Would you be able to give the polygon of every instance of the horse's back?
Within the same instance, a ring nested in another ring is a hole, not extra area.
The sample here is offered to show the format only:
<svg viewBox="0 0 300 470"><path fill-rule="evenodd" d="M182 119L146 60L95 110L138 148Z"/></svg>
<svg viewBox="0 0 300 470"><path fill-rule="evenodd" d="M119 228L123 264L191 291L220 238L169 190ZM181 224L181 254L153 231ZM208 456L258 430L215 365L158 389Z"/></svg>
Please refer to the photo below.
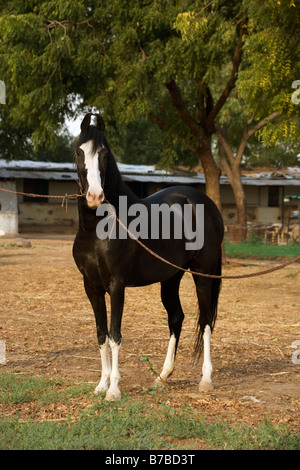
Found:
<svg viewBox="0 0 300 470"><path fill-rule="evenodd" d="M214 202L205 194L198 189L191 186L172 186L157 192L146 198L144 200L146 204L167 204L170 206L173 204L178 204L182 205L189 204L195 205L199 204L204 206L204 221L205 225L213 226L220 236L222 240L224 232L223 220L219 210Z"/></svg>
<svg viewBox="0 0 300 470"><path fill-rule="evenodd" d="M144 199L144 202L148 204L161 204L166 203L170 205L177 203L181 203L204 204L208 206L214 207L218 210L216 206L212 200L202 192L198 189L191 186L171 186L155 193L151 195Z"/></svg>

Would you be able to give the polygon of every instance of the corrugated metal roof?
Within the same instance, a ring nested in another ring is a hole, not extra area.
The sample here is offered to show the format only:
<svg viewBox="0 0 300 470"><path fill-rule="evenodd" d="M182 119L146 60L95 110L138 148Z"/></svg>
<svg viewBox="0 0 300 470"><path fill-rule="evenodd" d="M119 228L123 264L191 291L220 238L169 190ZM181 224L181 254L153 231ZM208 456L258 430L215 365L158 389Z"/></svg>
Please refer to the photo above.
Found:
<svg viewBox="0 0 300 470"><path fill-rule="evenodd" d="M205 184L205 180L204 175L200 175L193 177L189 177L178 175L156 175L148 174L150 175L134 174L123 174L122 172L122 177L124 181L133 181L149 183L154 183L187 184Z"/></svg>
<svg viewBox="0 0 300 470"><path fill-rule="evenodd" d="M0 178L10 179L11 178L31 178L64 181L77 181L77 175L73 163L37 162L28 160L8 161L0 159ZM133 181L149 183L186 184L205 184L205 179L204 175L200 173L194 176L190 176L177 174L173 174L164 170L158 170L152 165L133 165L118 163L118 166L124 180L129 182ZM264 173L256 176L242 176L242 183L246 186L300 186L300 179L291 177L273 177L269 174ZM226 185L231 184L226 176L221 176L220 183Z"/></svg>
<svg viewBox="0 0 300 470"><path fill-rule="evenodd" d="M25 160L12 160L8 161L4 159L0 159L0 170L4 169L11 170L30 170L30 171L34 170L63 171L76 171L74 163L70 163L66 162L64 163L52 162L48 162Z"/></svg>
<svg viewBox="0 0 300 470"><path fill-rule="evenodd" d="M11 179L11 178L40 179L53 180L78 181L77 172L65 172L49 171L27 170L17 170L1 169L0 167L0 178Z"/></svg>

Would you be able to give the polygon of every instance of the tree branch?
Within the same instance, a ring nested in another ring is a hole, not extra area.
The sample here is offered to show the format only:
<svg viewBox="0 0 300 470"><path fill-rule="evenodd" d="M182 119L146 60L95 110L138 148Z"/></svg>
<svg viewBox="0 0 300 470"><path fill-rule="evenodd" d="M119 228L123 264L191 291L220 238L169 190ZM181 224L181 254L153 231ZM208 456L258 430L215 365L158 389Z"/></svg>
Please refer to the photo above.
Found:
<svg viewBox="0 0 300 470"><path fill-rule="evenodd" d="M199 80L198 85L198 99L196 104L198 115L199 121L201 126L204 126L205 118L206 118L205 113L205 109L204 104L205 98L203 90L204 86L202 80Z"/></svg>
<svg viewBox="0 0 300 470"><path fill-rule="evenodd" d="M247 131L247 125L245 122L244 128L243 135L238 148L237 152L235 157L229 145L221 128L217 124L215 125L218 139L222 147L228 158L231 167L236 166L236 167L240 165L247 143L250 137L252 136L265 125L270 121L274 119L280 115L280 113L276 111L271 114L257 123L251 130Z"/></svg>
<svg viewBox="0 0 300 470"><path fill-rule="evenodd" d="M226 154L223 146L220 140L218 142L219 146L220 160L221 167L224 171L225 173L228 177L230 182L232 181L232 171L231 167L226 158Z"/></svg>
<svg viewBox="0 0 300 470"><path fill-rule="evenodd" d="M184 121L190 129L193 135L199 138L201 134L201 128L190 114L187 109L177 85L173 79L165 85L169 92L171 97L172 103L178 111Z"/></svg>
<svg viewBox="0 0 300 470"><path fill-rule="evenodd" d="M233 88L234 88L237 80L238 72L239 67L241 62L242 56L243 37L245 33L247 22L247 18L244 18L241 24L240 29L238 42L233 58L233 65L231 75L219 99L213 108L209 115L207 119L207 126L208 128L212 125L214 120L224 105Z"/></svg>
<svg viewBox="0 0 300 470"><path fill-rule="evenodd" d="M161 130L165 131L163 132L168 132L169 130L169 126L160 118L156 115L154 113L150 112L148 115L149 119L155 124L159 126Z"/></svg>
<svg viewBox="0 0 300 470"><path fill-rule="evenodd" d="M247 133L247 140L254 134L264 126L268 122L274 119L280 115L280 113L276 111L277 112L274 112L265 118L258 122L258 124L249 131Z"/></svg>
<svg viewBox="0 0 300 470"><path fill-rule="evenodd" d="M231 166L235 164L235 158L233 153L229 145L221 128L217 125L216 126L217 136L221 146L227 156Z"/></svg>
<svg viewBox="0 0 300 470"><path fill-rule="evenodd" d="M149 119L155 124L159 126L159 128L165 132L170 133L170 128L161 118L154 114L155 113L150 112L148 115ZM195 146L191 145L193 144L186 139L176 133L176 139L180 140L183 145L190 150L195 153L197 153Z"/></svg>
<svg viewBox="0 0 300 470"><path fill-rule="evenodd" d="M244 127L243 134L236 156L236 164L239 165L240 165L245 149L249 138L247 128L247 124L245 121Z"/></svg>
<svg viewBox="0 0 300 470"><path fill-rule="evenodd" d="M73 25L78 26L85 24L86 24L90 27L93 27L90 23L91 20L93 20L93 18L90 18L79 22L76 22L74 23L69 20L64 20L60 21L56 20L50 20L46 19L44 20L48 22L48 24L44 24L42 29L50 29L58 27L56 26L61 26L64 30L66 35L66 28Z"/></svg>

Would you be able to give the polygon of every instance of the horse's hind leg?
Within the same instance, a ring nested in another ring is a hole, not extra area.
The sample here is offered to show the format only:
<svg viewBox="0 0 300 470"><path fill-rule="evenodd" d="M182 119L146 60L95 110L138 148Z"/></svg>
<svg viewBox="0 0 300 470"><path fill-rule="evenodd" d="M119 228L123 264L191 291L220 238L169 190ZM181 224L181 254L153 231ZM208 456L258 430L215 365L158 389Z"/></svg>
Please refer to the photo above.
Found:
<svg viewBox="0 0 300 470"><path fill-rule="evenodd" d="M179 272L173 277L161 283L161 297L163 304L167 311L170 334L170 338L167 353L162 371L155 382L158 383L164 382L172 373L174 369L176 353L180 336L182 324L184 317L179 297L179 287L183 272Z"/></svg>
<svg viewBox="0 0 300 470"><path fill-rule="evenodd" d="M211 312L211 302L212 280L201 278L195 275L193 276L196 287L199 308L198 329L198 333L195 348L195 354L199 357L203 349L203 354L202 377L199 386L199 391L205 391L212 390L213 388L211 377L213 369L211 360L210 343L211 334L213 327L213 320Z"/></svg>
<svg viewBox="0 0 300 470"><path fill-rule="evenodd" d="M193 276L196 288L199 307L198 330L198 334L195 346L195 353L199 356L202 351L202 342L203 344L203 355L202 378L199 385L199 391L208 391L213 389L211 377L213 369L211 359L211 349L210 345L211 335L216 320L218 299L220 287L220 279L214 279L204 278L193 274ZM221 269L220 265L221 260L220 260L216 270L216 274L220 275Z"/></svg>

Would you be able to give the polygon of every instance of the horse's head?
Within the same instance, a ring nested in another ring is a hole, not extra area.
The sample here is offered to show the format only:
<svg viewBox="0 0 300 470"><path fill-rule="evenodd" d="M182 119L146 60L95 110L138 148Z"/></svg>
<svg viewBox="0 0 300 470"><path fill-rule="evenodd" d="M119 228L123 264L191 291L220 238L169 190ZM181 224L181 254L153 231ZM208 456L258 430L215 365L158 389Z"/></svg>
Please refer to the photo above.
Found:
<svg viewBox="0 0 300 470"><path fill-rule="evenodd" d="M96 126L90 124L92 113L88 113L84 118L81 124L81 133L75 145L75 150L78 176L81 189L85 196L87 204L90 208L95 209L103 202L105 197L103 188L106 169L108 151L105 147L104 143L105 141L103 132L105 128L104 122L101 116L97 114L96 117Z"/></svg>

